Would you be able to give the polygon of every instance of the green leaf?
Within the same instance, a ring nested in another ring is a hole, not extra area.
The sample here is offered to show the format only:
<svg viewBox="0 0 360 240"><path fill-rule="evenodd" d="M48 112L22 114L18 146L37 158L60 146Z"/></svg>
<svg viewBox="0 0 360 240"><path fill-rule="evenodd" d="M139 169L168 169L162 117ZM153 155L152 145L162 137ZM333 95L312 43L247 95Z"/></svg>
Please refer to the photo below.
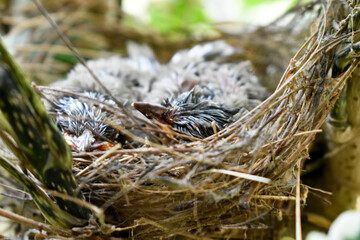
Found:
<svg viewBox="0 0 360 240"><path fill-rule="evenodd" d="M273 3L277 1L278 0L243 0L243 4L247 7L252 7L256 6L260 4L269 3Z"/></svg>
<svg viewBox="0 0 360 240"><path fill-rule="evenodd" d="M161 32L166 33L170 33L185 32L189 31L190 27L197 24L209 24L210 22L204 11L203 6L199 1L193 0L172 0L168 1L162 1L154 3L150 5L148 11L150 15L150 25Z"/></svg>
<svg viewBox="0 0 360 240"><path fill-rule="evenodd" d="M81 199L83 199L82 193L77 191L77 184L72 172L72 156L69 147L58 129L48 115L44 106L39 97L31 86L22 70L18 65L12 55L9 53L0 36L0 104L1 118L0 122L2 129L6 129L8 134L12 137L20 154L15 154L24 166L31 166L40 180L47 188ZM0 164L22 183L32 195L33 199L39 207L43 214L52 224L63 227L71 227L78 224L82 225L86 223L90 216L90 210L74 202L58 197L54 197L57 205L61 209L79 221L74 221L67 217L63 218L64 214L60 215L50 212L53 208L43 196L30 185L14 171L9 171L10 167L3 158ZM11 147L12 141L5 141L11 150L15 151L15 147ZM3 141L6 135L2 135Z"/></svg>
<svg viewBox="0 0 360 240"><path fill-rule="evenodd" d="M73 65L77 63L77 60L75 56L71 54L65 54L59 53L54 55L54 59L61 62Z"/></svg>

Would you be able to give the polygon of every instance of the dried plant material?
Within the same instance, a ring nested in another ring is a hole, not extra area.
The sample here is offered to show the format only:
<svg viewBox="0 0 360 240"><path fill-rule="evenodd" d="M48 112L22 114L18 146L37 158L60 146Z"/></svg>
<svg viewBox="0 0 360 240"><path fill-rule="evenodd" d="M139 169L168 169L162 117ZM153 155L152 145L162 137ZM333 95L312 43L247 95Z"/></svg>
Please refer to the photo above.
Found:
<svg viewBox="0 0 360 240"><path fill-rule="evenodd" d="M123 125L112 124L118 131L129 138L127 149L117 145L106 151L73 154L74 160L73 170L81 190L89 202L100 209L87 227L72 229L73 237L108 236L142 239L158 238L169 239L175 236L188 239L221 238L242 238L249 230L253 239L259 236L273 237L276 233L272 227L280 229L281 222L277 220L289 217L284 214L287 202L296 200L298 211L307 191L300 184L300 169L303 160L307 158L310 144L326 119L348 78L357 67L359 59L345 57L346 61L345 65L335 63L335 67L343 66L338 75L331 75L334 65L333 59L343 61L338 47L346 41L358 37L359 31L350 31L346 24L350 22L353 6L343 2L333 1L318 1L306 10L318 16L308 39L291 61L274 92L265 100L251 110L241 115L234 123L222 129L210 124L214 134L203 139L184 139L179 132L170 127L164 127L157 123L128 116L121 107L109 110L123 120ZM141 130L147 135L133 133L142 124L147 126ZM298 8L296 14L302 15L303 9ZM56 236L68 237L63 232ZM283 39L289 36L283 33ZM260 33L258 38L264 41Z"/></svg>

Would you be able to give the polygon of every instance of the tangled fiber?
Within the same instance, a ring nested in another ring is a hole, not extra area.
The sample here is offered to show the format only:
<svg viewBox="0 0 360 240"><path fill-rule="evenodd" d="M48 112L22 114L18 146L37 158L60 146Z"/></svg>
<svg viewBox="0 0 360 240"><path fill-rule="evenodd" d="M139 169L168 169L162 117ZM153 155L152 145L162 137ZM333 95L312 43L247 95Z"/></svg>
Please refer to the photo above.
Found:
<svg viewBox="0 0 360 240"><path fill-rule="evenodd" d="M306 9L316 16L317 20L311 30L309 38L292 59L274 92L263 102L226 128L205 139L193 141L182 141L176 140L177 133L163 125L152 124L152 128L142 128L149 134L147 138L138 137L120 125L112 125L123 134L133 139L138 144L133 148L122 149L120 145L114 145L110 150L86 153L73 153L73 172L86 199L92 205L93 217L87 226L58 232L50 227L47 233L37 233L41 237L72 237L76 238L102 236L125 237L136 239L160 239L255 238L262 236L275 237L283 223L282 218L287 218L285 209L295 201L299 210L301 200L306 201L307 187L300 184L300 172L304 161L309 155L309 147L336 101L347 79L357 66L359 60L348 55L352 43L356 42L359 32L352 28L350 23L359 16L354 9L354 5L339 1L317 1L307 5ZM131 126L137 126L133 119L119 107L113 114L122 118ZM296 14L303 14L305 10L299 7ZM155 134L160 141L154 141L150 138Z"/></svg>

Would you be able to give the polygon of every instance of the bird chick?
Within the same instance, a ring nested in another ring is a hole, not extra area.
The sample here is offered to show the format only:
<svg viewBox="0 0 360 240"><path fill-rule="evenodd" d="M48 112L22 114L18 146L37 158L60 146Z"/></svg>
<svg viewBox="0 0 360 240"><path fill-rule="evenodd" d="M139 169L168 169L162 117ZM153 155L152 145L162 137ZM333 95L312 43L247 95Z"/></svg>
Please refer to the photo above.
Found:
<svg viewBox="0 0 360 240"><path fill-rule="evenodd" d="M247 62L230 63L222 61L233 54L239 53L240 49L231 46L224 41L216 41L198 45L192 48L178 51L168 63L162 65L148 47L129 44L129 57L112 56L106 59L89 60L88 64L112 95L126 107L128 107L127 103L136 102L132 105L141 113L150 118L172 126L182 132L198 138L205 138L224 128L236 120L245 112L253 108L266 98L267 92L259 83L257 78L251 70L251 64ZM114 129L103 123L98 122L110 116L96 111L92 106L84 105L76 99L63 99L59 106L70 104L78 106L75 111L69 111L70 107L58 107L62 113L68 111L70 116L80 116L79 119L84 119L82 112L93 112L88 117L91 121L78 123L66 117L55 119L59 126L72 136L72 141L81 146L80 150L85 150L89 143L98 139L93 135L104 136L104 132L98 129L93 129L94 135L89 134L89 129L94 128ZM79 91L98 92L105 93L95 82L83 66L77 65L68 75L66 79L55 83L53 86ZM85 136L78 139L85 131ZM83 125L87 126L84 131Z"/></svg>
<svg viewBox="0 0 360 240"><path fill-rule="evenodd" d="M162 105L158 105L138 102L133 104L133 107L150 119L155 119L161 122L169 125L177 129L182 132L202 139L214 134L214 131L220 131L232 123L234 115L239 112L239 109L231 109L221 104L219 104L213 101L214 93L209 89L204 87L196 86L191 91L183 93L176 98L172 97L165 99Z"/></svg>
<svg viewBox="0 0 360 240"><path fill-rule="evenodd" d="M135 101L142 101L143 97L149 92L150 84L156 76L160 68L160 64L151 51L149 47L134 44L130 42L128 45L128 57L115 55L107 58L93 59L86 62L88 66L100 80L105 87L111 92L111 95L124 104L131 103ZM86 68L81 64L77 64L67 75L65 79L52 83L51 86L63 89L68 89L73 91L82 92L82 91L97 92L105 95L106 93L93 78Z"/></svg>
<svg viewBox="0 0 360 240"><path fill-rule="evenodd" d="M94 150L94 149L103 150L111 146L106 142L101 142L101 140L105 140L112 142L119 139L120 136L118 131L113 127L106 123L108 119L113 118L112 114L102 109L105 106L95 104L94 102L81 100L73 96L61 96L61 97L54 99L52 106L47 110L55 116L53 119L56 124L63 133L64 136L73 151L80 152ZM86 92L81 93L85 97L90 98L109 105L115 106L115 102L110 99L106 96L96 92Z"/></svg>

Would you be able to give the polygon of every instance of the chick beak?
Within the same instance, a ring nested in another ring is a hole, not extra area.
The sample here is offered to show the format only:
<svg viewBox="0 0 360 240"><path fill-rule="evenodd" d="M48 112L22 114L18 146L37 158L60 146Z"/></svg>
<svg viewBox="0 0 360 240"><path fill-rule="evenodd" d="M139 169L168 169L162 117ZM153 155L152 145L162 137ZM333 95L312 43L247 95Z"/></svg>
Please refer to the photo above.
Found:
<svg viewBox="0 0 360 240"><path fill-rule="evenodd" d="M136 102L138 103L133 103L132 106L139 111L148 118L151 119L155 119L162 122L166 121L164 114L168 109L167 108L160 105L158 105L146 103Z"/></svg>

